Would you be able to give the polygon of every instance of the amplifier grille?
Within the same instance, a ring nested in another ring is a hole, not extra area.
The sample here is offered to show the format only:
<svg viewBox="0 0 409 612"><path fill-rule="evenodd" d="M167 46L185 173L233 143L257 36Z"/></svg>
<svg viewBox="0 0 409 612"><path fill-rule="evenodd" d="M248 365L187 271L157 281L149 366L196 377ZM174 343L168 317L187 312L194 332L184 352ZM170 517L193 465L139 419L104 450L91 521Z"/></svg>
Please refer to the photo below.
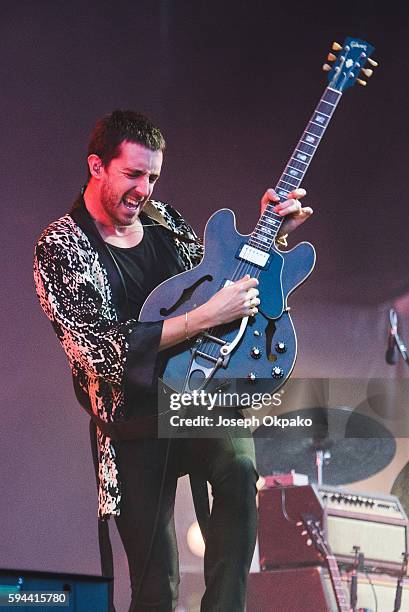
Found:
<svg viewBox="0 0 409 612"><path fill-rule="evenodd" d="M402 553L406 552L406 526L367 521L345 517L327 515L328 540L334 556L353 557L353 545L359 545L361 550L365 554L365 560L402 564Z"/></svg>

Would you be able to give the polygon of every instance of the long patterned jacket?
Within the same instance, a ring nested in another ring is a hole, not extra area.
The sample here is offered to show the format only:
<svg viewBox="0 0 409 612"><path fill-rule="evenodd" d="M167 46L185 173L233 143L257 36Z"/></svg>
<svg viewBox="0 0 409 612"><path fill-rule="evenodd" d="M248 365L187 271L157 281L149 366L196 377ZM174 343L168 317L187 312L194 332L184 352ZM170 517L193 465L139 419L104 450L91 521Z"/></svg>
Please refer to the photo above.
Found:
<svg viewBox="0 0 409 612"><path fill-rule="evenodd" d="M36 289L42 308L49 319L67 356L72 373L77 396L83 406L105 423L124 421L125 398L124 389L129 388L135 393L147 391L154 388L157 356L163 321L143 323L129 317L125 289L118 269L106 245L100 236L80 196L72 211L49 225L42 233L35 248L34 271ZM183 267L189 269L198 264L204 251L193 230L171 206L154 200L147 203L144 210L151 218L165 226L170 233ZM98 427L99 473L99 518L120 514L121 488L112 439Z"/></svg>

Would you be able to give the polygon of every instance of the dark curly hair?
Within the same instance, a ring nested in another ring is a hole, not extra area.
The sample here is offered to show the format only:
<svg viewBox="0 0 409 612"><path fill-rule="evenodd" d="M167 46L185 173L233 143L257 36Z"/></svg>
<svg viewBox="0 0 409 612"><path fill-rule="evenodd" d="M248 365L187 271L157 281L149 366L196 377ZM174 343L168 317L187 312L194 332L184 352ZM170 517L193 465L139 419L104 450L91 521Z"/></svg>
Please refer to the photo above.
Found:
<svg viewBox="0 0 409 612"><path fill-rule="evenodd" d="M108 166L112 159L118 156L120 144L125 141L136 143L144 146L153 151L163 151L165 148L165 141L161 132L148 118L141 114L130 110L116 110L99 119L92 131L88 147L88 155L95 154L100 157L104 166Z"/></svg>

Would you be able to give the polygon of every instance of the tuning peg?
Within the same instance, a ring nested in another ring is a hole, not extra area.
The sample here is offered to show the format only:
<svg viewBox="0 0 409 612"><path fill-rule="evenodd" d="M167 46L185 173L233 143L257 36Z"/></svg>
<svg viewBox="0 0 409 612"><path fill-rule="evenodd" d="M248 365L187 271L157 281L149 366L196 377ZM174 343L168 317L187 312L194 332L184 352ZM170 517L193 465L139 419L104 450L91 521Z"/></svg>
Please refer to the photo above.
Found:
<svg viewBox="0 0 409 612"><path fill-rule="evenodd" d="M375 67L379 66L378 65L378 63L374 60L370 58L369 57L367 61L371 64L369 65L371 65Z"/></svg>
<svg viewBox="0 0 409 612"><path fill-rule="evenodd" d="M330 53L329 53L327 57L327 60L330 61L334 61L336 60L336 56L334 54Z"/></svg>
<svg viewBox="0 0 409 612"><path fill-rule="evenodd" d="M372 76L373 72L373 70L372 69L362 68L361 70L366 77L369 78Z"/></svg>
<svg viewBox="0 0 409 612"><path fill-rule="evenodd" d="M331 66L328 64L324 63L322 67L322 70L327 72L331 70Z"/></svg>
<svg viewBox="0 0 409 612"><path fill-rule="evenodd" d="M358 84L360 84L362 86L366 86L367 84L367 82L363 80L359 79L357 79Z"/></svg>
<svg viewBox="0 0 409 612"><path fill-rule="evenodd" d="M334 51L338 51L342 49L342 47L339 43L338 44L335 40L332 45L332 50Z"/></svg>

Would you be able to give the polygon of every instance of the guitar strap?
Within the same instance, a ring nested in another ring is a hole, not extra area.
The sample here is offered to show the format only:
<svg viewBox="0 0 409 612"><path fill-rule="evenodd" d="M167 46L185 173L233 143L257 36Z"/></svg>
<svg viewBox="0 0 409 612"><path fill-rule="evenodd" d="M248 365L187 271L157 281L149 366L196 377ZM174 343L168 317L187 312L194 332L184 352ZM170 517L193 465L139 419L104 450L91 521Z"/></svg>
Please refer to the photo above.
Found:
<svg viewBox="0 0 409 612"><path fill-rule="evenodd" d="M160 212L149 200L144 207L143 211L152 219L164 227L170 232L172 233L174 237L184 242L189 243L193 243L197 241L189 237L182 233L174 231L168 224Z"/></svg>

